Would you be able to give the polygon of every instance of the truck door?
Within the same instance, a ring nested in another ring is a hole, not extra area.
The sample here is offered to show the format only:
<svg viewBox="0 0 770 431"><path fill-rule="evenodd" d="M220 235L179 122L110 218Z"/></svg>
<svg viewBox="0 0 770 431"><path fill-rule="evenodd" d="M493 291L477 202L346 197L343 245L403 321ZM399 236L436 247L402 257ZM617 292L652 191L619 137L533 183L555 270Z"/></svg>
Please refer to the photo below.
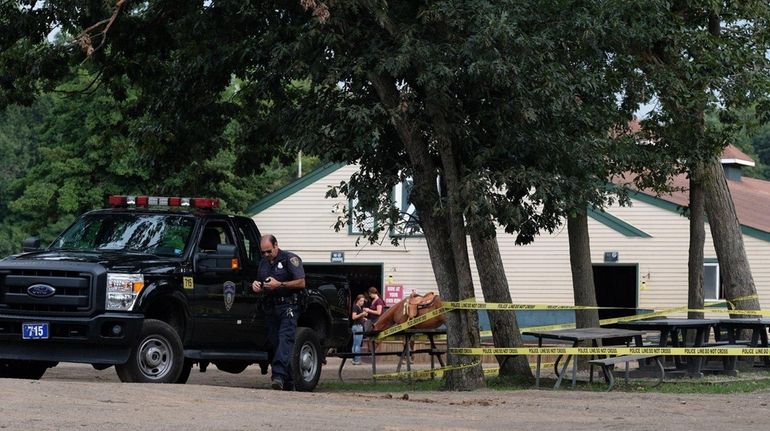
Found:
<svg viewBox="0 0 770 431"><path fill-rule="evenodd" d="M243 312L239 307L235 307L237 297L241 293L245 280L245 275L242 269L223 272L203 272L198 269L194 276L192 311L195 329L193 339L194 344L200 346L207 346L238 347L244 336L240 331L238 322L243 320L246 316L239 315L238 311ZM227 220L207 220L202 229L195 253L215 253L218 244L228 244L237 245L236 236Z"/></svg>
<svg viewBox="0 0 770 431"><path fill-rule="evenodd" d="M241 217L233 218L241 255L241 266L243 274L243 285L237 290L235 308L239 316L246 316L240 325L239 333L246 337L244 342L254 345L258 348L263 348L267 343L267 332L265 315L260 303L261 294L254 293L251 288L252 282L256 279L258 266L261 258L260 245L259 241L260 237L253 220Z"/></svg>

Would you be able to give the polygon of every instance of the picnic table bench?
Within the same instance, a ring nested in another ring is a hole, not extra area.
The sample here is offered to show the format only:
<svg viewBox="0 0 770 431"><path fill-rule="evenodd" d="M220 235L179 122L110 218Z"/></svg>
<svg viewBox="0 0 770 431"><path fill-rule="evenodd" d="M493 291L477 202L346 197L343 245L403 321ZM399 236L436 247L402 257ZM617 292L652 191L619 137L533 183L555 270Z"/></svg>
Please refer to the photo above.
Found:
<svg viewBox="0 0 770 431"><path fill-rule="evenodd" d="M708 342L710 331L719 321L712 319L674 319L657 318L634 321L615 323L611 327L643 331L656 331L660 332L659 347L666 347L669 343L673 347L703 347ZM684 357L674 356L675 371L685 372L689 377L702 377L703 356L690 356ZM687 338L687 331L694 332L694 337Z"/></svg>
<svg viewBox="0 0 770 431"><path fill-rule="evenodd" d="M364 332L364 339L368 344L369 352L359 354L355 354L351 352L337 352L333 355L342 358L338 371L338 377L340 381L344 381L342 375L343 369L348 359L357 356L367 356L371 358L373 380L377 372L376 363L376 357L381 356L399 356L399 361L397 367L396 372L400 372L404 362L406 362L407 372L411 371L411 358L413 354L426 353L430 355L431 366L431 370L435 370L435 363L437 360L441 367L446 366L442 357L447 353L446 349L441 349L437 347L435 337L442 335L446 335L446 329L407 329L392 335L394 337L400 337L403 342L403 348L398 351L375 351L378 332L373 331L369 332ZM414 339L420 336L426 336L429 342L429 347L425 348L412 350L411 344Z"/></svg>
<svg viewBox="0 0 770 431"><path fill-rule="evenodd" d="M770 319L766 318L730 318L728 319L719 319L714 333L716 340L721 341L725 334L729 345L742 345L739 347L769 347L768 336L768 329L770 326ZM742 330L751 330L751 340L740 340L739 335ZM770 367L770 356L763 356L761 359L765 367ZM752 366L754 361L757 358L752 358ZM737 364L737 357L735 357Z"/></svg>
<svg viewBox="0 0 770 431"><path fill-rule="evenodd" d="M663 380L665 376L665 370L659 355L625 355L621 356L610 357L606 358L589 360L589 364L601 366L605 378L608 384L607 391L611 391L614 385L615 381L613 374L614 365L625 364L625 371L624 375L626 384L628 383L629 373L629 362L638 361L643 361L649 359L654 359L660 370L660 376L658 382L652 387L659 385Z"/></svg>
<svg viewBox="0 0 770 431"><path fill-rule="evenodd" d="M601 346L605 344L619 339L626 340L626 345L628 345L628 341L633 339L637 347L642 347L642 337L644 333L640 331L612 328L578 328L574 329L567 329L547 331L527 331L522 334L538 337L538 347L543 347L543 339L572 342L572 346L576 347L581 343L589 343L593 346ZM559 387L565 374L570 361L572 361L572 387L576 387L577 361L577 356L567 355L560 373L557 371L557 380L554 386L555 389ZM539 387L540 382L541 362L541 355L537 355L536 378L536 387ZM591 372L589 380L593 379L593 373Z"/></svg>

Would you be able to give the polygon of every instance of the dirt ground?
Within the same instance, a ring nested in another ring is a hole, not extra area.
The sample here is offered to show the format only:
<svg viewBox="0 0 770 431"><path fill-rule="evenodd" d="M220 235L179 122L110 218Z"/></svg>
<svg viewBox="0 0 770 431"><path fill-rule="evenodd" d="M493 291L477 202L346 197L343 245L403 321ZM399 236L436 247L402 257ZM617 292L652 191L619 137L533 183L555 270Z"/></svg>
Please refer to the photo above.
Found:
<svg viewBox="0 0 770 431"><path fill-rule="evenodd" d="M87 365L63 364L51 370L39 381L0 379L0 429L19 430L252 430L259 429L282 430L308 429L333 430L489 430L512 429L571 430L621 429L625 430L766 429L770 393L715 395L641 394L617 392L610 393L561 390L494 391L484 390L462 393L432 392L385 393L330 390L324 383L336 379L338 360L330 359L315 393L282 392L269 390L269 377L260 375L257 366L237 375L220 372L212 366L205 374L194 370L187 385L148 385L119 383L113 369L98 371ZM368 366L345 366L345 381L369 385L371 370ZM393 366L383 365L383 372Z"/></svg>

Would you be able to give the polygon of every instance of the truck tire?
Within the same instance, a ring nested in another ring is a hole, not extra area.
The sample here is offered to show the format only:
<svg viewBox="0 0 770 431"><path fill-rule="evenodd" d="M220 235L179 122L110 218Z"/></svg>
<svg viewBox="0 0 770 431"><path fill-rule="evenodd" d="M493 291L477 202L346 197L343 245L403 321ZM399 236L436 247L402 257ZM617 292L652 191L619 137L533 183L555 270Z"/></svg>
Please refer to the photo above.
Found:
<svg viewBox="0 0 770 431"><path fill-rule="evenodd" d="M308 392L313 390L316 386L320 378L322 365L320 344L317 336L314 330L304 327L298 327L296 333L295 342L291 359L291 370L295 388L298 391Z"/></svg>
<svg viewBox="0 0 770 431"><path fill-rule="evenodd" d="M0 360L0 378L10 378L19 379L38 380L43 376L48 368L53 365L49 362L25 360Z"/></svg>
<svg viewBox="0 0 770 431"><path fill-rule="evenodd" d="M132 349L127 363L115 366L121 382L154 383L173 383L177 381L182 371L184 363L183 346L177 333L171 326L160 320L148 319L143 322L141 333L137 343Z"/></svg>

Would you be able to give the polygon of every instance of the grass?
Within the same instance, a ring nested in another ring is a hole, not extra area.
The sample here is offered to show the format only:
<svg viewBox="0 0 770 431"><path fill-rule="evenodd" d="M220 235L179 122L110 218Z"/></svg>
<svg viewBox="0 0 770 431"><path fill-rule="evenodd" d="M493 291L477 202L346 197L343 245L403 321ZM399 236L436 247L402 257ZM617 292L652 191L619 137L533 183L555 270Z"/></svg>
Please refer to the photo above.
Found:
<svg viewBox="0 0 770 431"><path fill-rule="evenodd" d="M736 377L716 376L708 376L701 379L686 379L665 381L657 387L651 387L632 380L627 385L621 381L616 390L627 392L654 393L672 393L683 394L687 393L714 394L745 393L770 390L770 372L746 372Z"/></svg>

